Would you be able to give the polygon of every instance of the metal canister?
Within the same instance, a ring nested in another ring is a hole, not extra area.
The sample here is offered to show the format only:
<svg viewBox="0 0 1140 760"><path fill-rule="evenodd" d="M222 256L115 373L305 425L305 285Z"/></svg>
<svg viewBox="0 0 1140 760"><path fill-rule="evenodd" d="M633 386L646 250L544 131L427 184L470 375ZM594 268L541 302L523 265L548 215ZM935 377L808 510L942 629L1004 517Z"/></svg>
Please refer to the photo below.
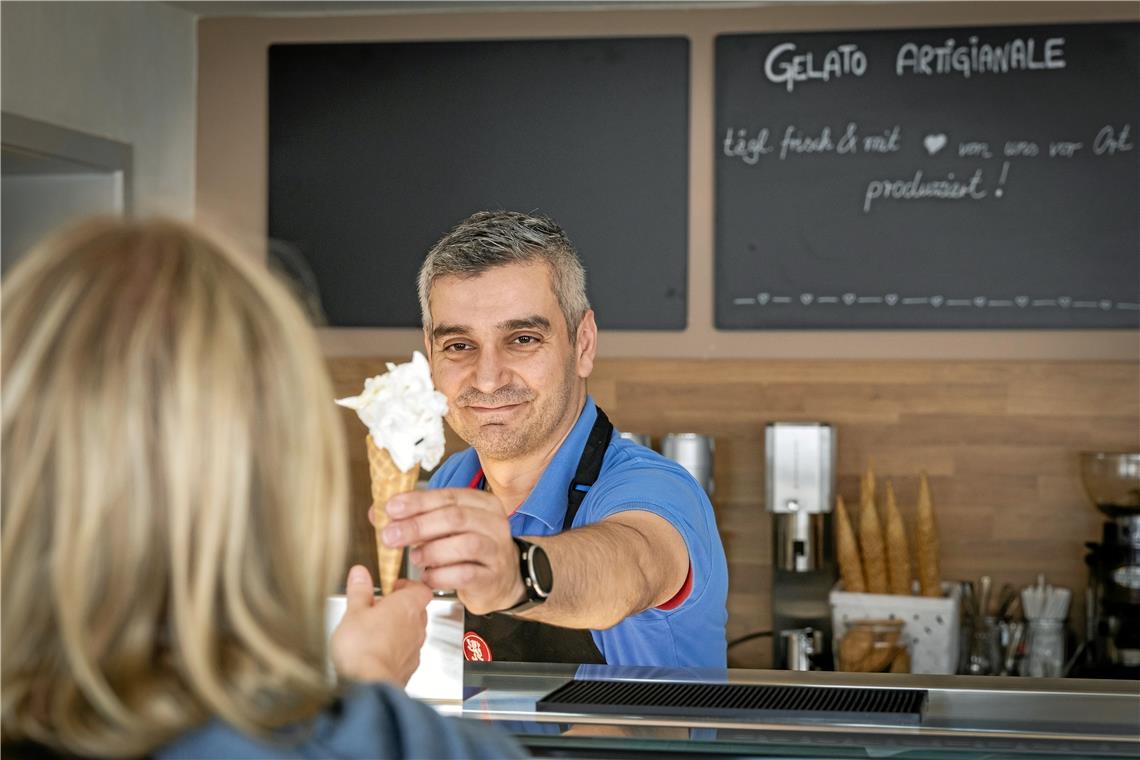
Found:
<svg viewBox="0 0 1140 760"><path fill-rule="evenodd" d="M623 431L618 434L622 438L631 441L647 448L652 448L651 444L651 440L649 435Z"/></svg>
<svg viewBox="0 0 1140 760"><path fill-rule="evenodd" d="M803 628L787 629L779 633L785 644L785 665L787 670L802 671L808 671L813 669L812 657L822 651L822 631L808 627Z"/></svg>
<svg viewBox="0 0 1140 760"><path fill-rule="evenodd" d="M715 450L715 442L712 437L695 433L669 433L662 439L662 452L664 456L677 462L689 472L705 490L709 495L713 493L715 486L713 475L713 457Z"/></svg>

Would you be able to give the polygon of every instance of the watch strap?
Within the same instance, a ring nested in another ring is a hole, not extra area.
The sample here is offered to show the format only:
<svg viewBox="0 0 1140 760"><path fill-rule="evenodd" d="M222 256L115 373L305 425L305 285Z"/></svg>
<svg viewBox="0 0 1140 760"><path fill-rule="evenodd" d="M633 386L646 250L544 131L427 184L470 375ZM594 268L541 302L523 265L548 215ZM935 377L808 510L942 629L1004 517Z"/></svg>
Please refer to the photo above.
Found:
<svg viewBox="0 0 1140 760"><path fill-rule="evenodd" d="M547 593L538 587L537 580L533 571L532 553L536 550L542 551L540 546L516 537L511 537L518 550L520 579L521 578L526 596L520 603L510 608L499 611L505 614L515 614L539 605L546 601Z"/></svg>

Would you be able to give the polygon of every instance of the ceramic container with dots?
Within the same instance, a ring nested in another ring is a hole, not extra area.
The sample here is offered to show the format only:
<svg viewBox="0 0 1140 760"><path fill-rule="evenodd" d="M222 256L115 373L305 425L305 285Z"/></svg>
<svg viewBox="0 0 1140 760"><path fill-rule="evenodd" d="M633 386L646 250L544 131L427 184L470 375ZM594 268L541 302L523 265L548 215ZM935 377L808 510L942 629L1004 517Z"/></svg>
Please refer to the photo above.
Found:
<svg viewBox="0 0 1140 760"><path fill-rule="evenodd" d="M902 621L902 641L910 651L912 674L954 674L957 670L960 653L960 590L958 584L942 584L946 595L938 598L930 597L845 592L838 587L830 592L829 601L831 609L834 644L837 648L849 626L860 620L874 619Z"/></svg>

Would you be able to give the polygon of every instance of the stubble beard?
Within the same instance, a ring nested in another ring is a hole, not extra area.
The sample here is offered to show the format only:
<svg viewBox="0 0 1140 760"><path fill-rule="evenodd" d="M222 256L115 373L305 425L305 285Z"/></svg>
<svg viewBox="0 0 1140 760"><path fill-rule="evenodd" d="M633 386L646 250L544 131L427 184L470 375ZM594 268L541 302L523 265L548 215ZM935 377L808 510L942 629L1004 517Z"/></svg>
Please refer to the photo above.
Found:
<svg viewBox="0 0 1140 760"><path fill-rule="evenodd" d="M481 459L506 460L517 458L534 451L544 443L560 425L569 411L576 375L571 365L567 370L562 383L543 400L528 389L524 390L514 387L501 389L488 397L469 389L457 396L457 404L465 405L477 397L481 404L496 405L507 399L507 403L525 393L529 395L533 413L513 425L490 425L466 424L458 414L451 412L445 417L457 435L477 451Z"/></svg>

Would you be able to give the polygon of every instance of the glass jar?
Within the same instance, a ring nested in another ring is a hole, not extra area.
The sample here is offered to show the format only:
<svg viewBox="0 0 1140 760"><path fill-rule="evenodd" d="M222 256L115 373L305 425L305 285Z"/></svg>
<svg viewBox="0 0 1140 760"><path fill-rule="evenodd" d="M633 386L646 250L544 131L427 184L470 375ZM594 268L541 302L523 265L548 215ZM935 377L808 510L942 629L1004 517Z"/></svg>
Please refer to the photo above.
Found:
<svg viewBox="0 0 1140 760"><path fill-rule="evenodd" d="M1000 631L994 618L987 617L970 630L970 639L966 673L973 675L993 675L1001 672L1002 666Z"/></svg>
<svg viewBox="0 0 1140 760"><path fill-rule="evenodd" d="M1065 634L1062 620L1044 619L1029 619L1028 624L1026 650L1026 655L1023 665L1023 674L1032 677L1062 677L1065 655Z"/></svg>
<svg viewBox="0 0 1140 760"><path fill-rule="evenodd" d="M910 664L905 641L902 635L903 621L895 619L883 620L860 620L850 622L846 631L838 646L838 670L850 672L910 672Z"/></svg>

